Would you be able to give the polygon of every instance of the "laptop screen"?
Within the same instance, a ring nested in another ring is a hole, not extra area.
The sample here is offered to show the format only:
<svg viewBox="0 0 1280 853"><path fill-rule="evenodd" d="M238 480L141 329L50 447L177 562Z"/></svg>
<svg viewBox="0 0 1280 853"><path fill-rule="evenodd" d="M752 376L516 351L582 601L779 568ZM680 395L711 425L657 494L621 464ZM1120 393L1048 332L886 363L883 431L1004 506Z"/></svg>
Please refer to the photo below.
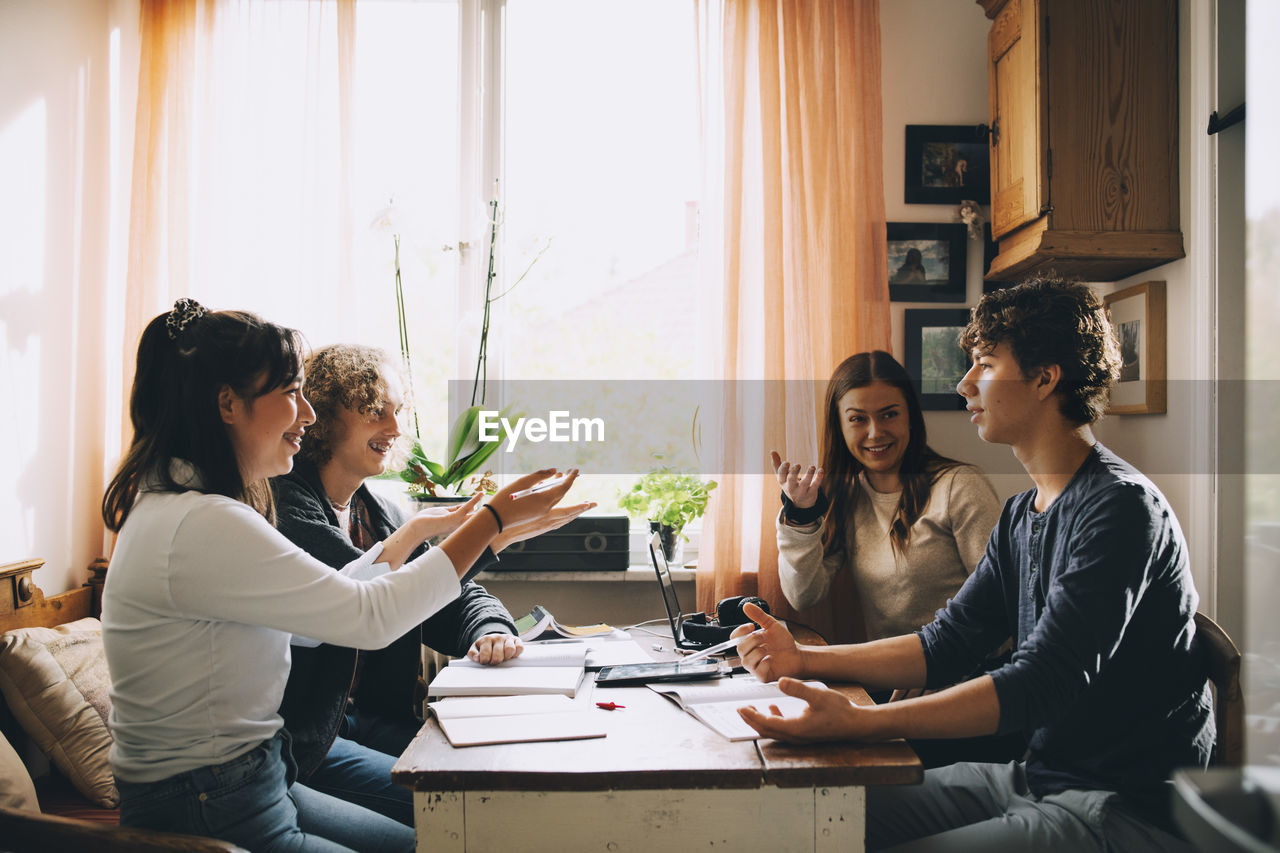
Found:
<svg viewBox="0 0 1280 853"><path fill-rule="evenodd" d="M659 583L673 636L677 640L681 639L680 626L682 614L668 565L662 547L660 533L654 532L649 543L651 557Z"/></svg>

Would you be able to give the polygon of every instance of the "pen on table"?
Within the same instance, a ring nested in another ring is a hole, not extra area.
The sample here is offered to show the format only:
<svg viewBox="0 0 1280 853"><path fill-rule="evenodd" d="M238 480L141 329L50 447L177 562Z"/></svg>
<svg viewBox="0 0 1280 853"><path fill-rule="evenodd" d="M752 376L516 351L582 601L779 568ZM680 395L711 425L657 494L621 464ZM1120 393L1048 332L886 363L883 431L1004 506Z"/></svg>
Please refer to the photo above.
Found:
<svg viewBox="0 0 1280 853"><path fill-rule="evenodd" d="M714 654L734 649L740 641L749 637L759 635L763 633L763 629L759 629L748 634L719 643L683 658L679 663L686 663L704 658Z"/></svg>

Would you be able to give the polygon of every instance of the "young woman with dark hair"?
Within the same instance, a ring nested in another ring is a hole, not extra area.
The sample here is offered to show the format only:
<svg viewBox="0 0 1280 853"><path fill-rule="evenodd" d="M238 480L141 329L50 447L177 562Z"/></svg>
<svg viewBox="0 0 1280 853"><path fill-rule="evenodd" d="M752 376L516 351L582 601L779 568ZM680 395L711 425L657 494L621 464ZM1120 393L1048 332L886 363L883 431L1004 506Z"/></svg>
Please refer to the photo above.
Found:
<svg viewBox="0 0 1280 853"><path fill-rule="evenodd" d="M875 350L850 356L836 368L827 385L824 408L826 415L821 467L793 464L772 453L774 469L783 491L784 506L777 523L780 579L788 602L800 610L823 599L836 572L847 568L853 575L869 640L909 632L927 624L973 570L982 555L1001 506L987 479L976 468L938 454L928 446L923 410L907 372L889 353Z"/></svg>
<svg viewBox="0 0 1280 853"><path fill-rule="evenodd" d="M555 473L549 469L516 479L430 552L407 559L422 542L413 530L399 529L339 572L303 552L276 530L268 478L288 472L314 413L304 396L301 335L242 312L208 312L192 300L179 300L173 310L154 318L142 333L130 406L133 441L103 500L103 520L119 535L103 595L103 635L111 676L111 761L121 795L121 824L219 837L254 851L413 850L414 831L379 814L295 784L296 770L278 711L290 665L289 638L295 634L353 647L375 648L388 644L459 595L459 579L503 529L546 516L574 481L515 500L512 495Z"/></svg>

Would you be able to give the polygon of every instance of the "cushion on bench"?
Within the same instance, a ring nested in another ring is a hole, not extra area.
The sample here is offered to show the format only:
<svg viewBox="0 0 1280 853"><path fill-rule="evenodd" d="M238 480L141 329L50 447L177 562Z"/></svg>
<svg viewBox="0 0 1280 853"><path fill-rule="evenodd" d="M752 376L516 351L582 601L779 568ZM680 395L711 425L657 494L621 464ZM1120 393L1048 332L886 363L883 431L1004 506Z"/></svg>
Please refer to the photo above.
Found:
<svg viewBox="0 0 1280 853"><path fill-rule="evenodd" d="M120 802L107 756L112 740L106 721L110 708L109 677L102 645L101 623L95 618L85 618L52 628L33 627L9 631L0 638L0 689L16 721L62 773L90 802L105 808L116 808Z"/></svg>
<svg viewBox="0 0 1280 853"><path fill-rule="evenodd" d="M0 734L0 806L36 812L40 810L35 788L26 767L8 740Z"/></svg>

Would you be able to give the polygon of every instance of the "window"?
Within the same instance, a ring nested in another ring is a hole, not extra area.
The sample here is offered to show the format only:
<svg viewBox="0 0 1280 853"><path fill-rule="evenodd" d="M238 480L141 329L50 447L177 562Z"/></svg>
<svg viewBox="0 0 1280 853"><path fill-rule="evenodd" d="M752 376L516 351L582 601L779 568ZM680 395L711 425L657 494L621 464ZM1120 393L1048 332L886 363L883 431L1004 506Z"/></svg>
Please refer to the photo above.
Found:
<svg viewBox="0 0 1280 853"><path fill-rule="evenodd" d="M397 234L400 241L398 254L413 368L412 383L424 445L442 448L447 438L448 385L462 356L458 334L460 244L477 236L463 233L461 222L459 153L462 142L459 112L459 8L457 2L392 2L358 3L353 135L354 151L354 274L356 289L365 295L355 313L365 317L366 343L398 350L394 294ZM338 328L334 340L345 340L346 328Z"/></svg>
<svg viewBox="0 0 1280 853"><path fill-rule="evenodd" d="M632 408L607 428L623 430L642 463L607 464L574 446L560 445L552 465L578 464L592 474L574 493L616 514L616 493L646 469L650 452L670 452L653 427L674 419L649 410L627 383L688 378L698 350L697 243L699 164L695 15L687 0L364 0L354 6L355 42L349 58L329 4L248 4L206 21L211 48L192 74L197 92L182 168L169 169L175 198L190 187L193 213L169 226L179 264L167 285L214 307L244 307L303 330L314 347L345 340L399 350L395 273L402 283L418 428L428 455L439 458L454 412L470 402L490 255L489 203L499 187L502 213L497 241L487 377L535 383L582 382L591 394L620 398ZM518 453L494 456L498 475L531 469ZM549 414L517 387L509 400L533 416Z"/></svg>
<svg viewBox="0 0 1280 853"><path fill-rule="evenodd" d="M535 257L526 277L502 300L498 335L503 343L502 374L514 380L573 380L550 392L515 383L512 393L538 399L616 401L608 408L628 415L608 418L609 441L622 440L635 451L598 460L584 444L577 447L587 474L574 493L598 501L602 511L617 512L616 491L634 483L652 453L672 453L656 427L662 410L643 398L651 380L683 380L693 376L697 337L698 235L699 156L695 16L687 0L603 2L596 0L507 0L503 140L505 193L504 284L509 287ZM688 431L679 425L676 432L687 443Z"/></svg>

